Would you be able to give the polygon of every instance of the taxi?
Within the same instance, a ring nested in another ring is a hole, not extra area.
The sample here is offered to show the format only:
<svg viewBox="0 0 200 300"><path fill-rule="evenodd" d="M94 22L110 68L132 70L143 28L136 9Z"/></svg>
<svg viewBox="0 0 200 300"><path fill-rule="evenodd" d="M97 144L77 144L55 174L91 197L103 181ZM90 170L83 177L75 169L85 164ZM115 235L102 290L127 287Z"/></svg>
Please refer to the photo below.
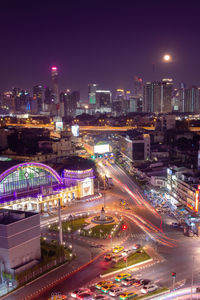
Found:
<svg viewBox="0 0 200 300"><path fill-rule="evenodd" d="M118 253L122 251L124 248L123 246L115 246L112 252L114 253Z"/></svg>
<svg viewBox="0 0 200 300"><path fill-rule="evenodd" d="M108 281L104 280L99 282L94 286L98 289L100 289L104 286L108 284L113 284L113 282L112 281Z"/></svg>
<svg viewBox="0 0 200 300"><path fill-rule="evenodd" d="M113 284L109 284L102 286L101 291L105 293L108 293L110 289L115 288L113 287L118 287L118 285L116 284L111 283Z"/></svg>
<svg viewBox="0 0 200 300"><path fill-rule="evenodd" d="M127 278L131 277L131 274L129 273L122 273L117 276L115 278L116 281L120 281Z"/></svg>
<svg viewBox="0 0 200 300"><path fill-rule="evenodd" d="M52 295L51 298L47 299L50 300L62 300L67 299L67 296L65 295Z"/></svg>
<svg viewBox="0 0 200 300"><path fill-rule="evenodd" d="M138 295L134 292L126 292L122 293L119 297L121 300L132 299L130 298L134 298Z"/></svg>

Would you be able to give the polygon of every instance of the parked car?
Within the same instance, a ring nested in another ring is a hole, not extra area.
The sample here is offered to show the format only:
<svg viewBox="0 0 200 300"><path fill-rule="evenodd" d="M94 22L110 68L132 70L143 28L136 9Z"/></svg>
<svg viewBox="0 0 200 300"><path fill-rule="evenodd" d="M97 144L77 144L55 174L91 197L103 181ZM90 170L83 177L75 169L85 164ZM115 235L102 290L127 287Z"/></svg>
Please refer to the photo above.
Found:
<svg viewBox="0 0 200 300"><path fill-rule="evenodd" d="M141 282L143 286L149 285L151 282L152 284L151 280L147 279L141 279Z"/></svg>
<svg viewBox="0 0 200 300"><path fill-rule="evenodd" d="M108 284L112 284L114 282L110 281L103 280L103 281L98 282L95 286L97 289L101 289L102 287L103 286Z"/></svg>
<svg viewBox="0 0 200 300"><path fill-rule="evenodd" d="M116 281L121 281L126 278L131 277L131 274L129 273L122 273L117 276L115 278Z"/></svg>
<svg viewBox="0 0 200 300"><path fill-rule="evenodd" d="M71 291L71 295L73 298L77 298L78 295L82 293L88 293L92 291L88 288L80 288L78 289L77 289L72 292Z"/></svg>
<svg viewBox="0 0 200 300"><path fill-rule="evenodd" d="M180 226L179 225L177 222L173 222L171 223L172 227L176 228Z"/></svg>
<svg viewBox="0 0 200 300"><path fill-rule="evenodd" d="M110 298L106 295L100 294L95 295L93 296L93 300L107 300Z"/></svg>
<svg viewBox="0 0 200 300"><path fill-rule="evenodd" d="M134 244L132 247L133 250L137 250L142 246L139 244Z"/></svg>
<svg viewBox="0 0 200 300"><path fill-rule="evenodd" d="M121 260L122 260L124 256L121 255L117 255L112 258L112 263L116 263Z"/></svg>
<svg viewBox="0 0 200 300"><path fill-rule="evenodd" d="M158 286L154 284L152 284L144 286L141 290L141 293L145 293L143 294L147 293L152 292L158 289Z"/></svg>
<svg viewBox="0 0 200 300"><path fill-rule="evenodd" d="M127 286L131 286L135 280L135 279L131 277L127 277L129 278L125 278L122 282L122 285Z"/></svg>
<svg viewBox="0 0 200 300"><path fill-rule="evenodd" d="M120 287L115 287L117 288L113 288L109 291L109 295L113 297L119 296L119 295L123 293L124 289Z"/></svg>
<svg viewBox="0 0 200 300"><path fill-rule="evenodd" d="M133 298L134 298L138 295L134 292L126 292L122 294L118 297L122 300L130 299Z"/></svg>
<svg viewBox="0 0 200 300"><path fill-rule="evenodd" d="M113 253L117 253L121 252L124 248L123 246L115 246L113 249Z"/></svg>
<svg viewBox="0 0 200 300"><path fill-rule="evenodd" d="M93 293L91 292L85 292L81 293L77 295L77 299L84 300L93 300Z"/></svg>
<svg viewBox="0 0 200 300"><path fill-rule="evenodd" d="M118 285L111 283L113 284L109 284L102 286L101 291L105 293L108 293L110 289L111 290L113 288L118 286Z"/></svg>
<svg viewBox="0 0 200 300"><path fill-rule="evenodd" d="M121 252L122 256L127 256L131 254L132 252L133 254L133 249L124 249L122 253Z"/></svg>
<svg viewBox="0 0 200 300"><path fill-rule="evenodd" d="M113 256L112 254L106 254L104 257L105 261L111 261Z"/></svg>

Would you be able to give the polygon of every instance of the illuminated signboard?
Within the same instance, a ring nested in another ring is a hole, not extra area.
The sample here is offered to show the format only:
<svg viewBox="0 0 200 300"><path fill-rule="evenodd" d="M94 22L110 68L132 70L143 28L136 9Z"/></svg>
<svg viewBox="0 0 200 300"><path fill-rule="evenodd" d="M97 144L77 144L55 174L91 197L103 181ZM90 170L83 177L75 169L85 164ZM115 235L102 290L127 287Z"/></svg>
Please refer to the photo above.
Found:
<svg viewBox="0 0 200 300"><path fill-rule="evenodd" d="M98 144L94 146L94 153L99 153L100 154L110 152L110 148L109 144L99 144L98 146Z"/></svg>
<svg viewBox="0 0 200 300"><path fill-rule="evenodd" d="M71 126L71 131L73 135L73 136L78 137L79 135L79 125L76 124Z"/></svg>
<svg viewBox="0 0 200 300"><path fill-rule="evenodd" d="M195 212L198 212L199 206L199 190L197 190L195 196Z"/></svg>
<svg viewBox="0 0 200 300"><path fill-rule="evenodd" d="M63 129L63 122L61 121L56 121L55 124L57 132L58 131L62 131Z"/></svg>

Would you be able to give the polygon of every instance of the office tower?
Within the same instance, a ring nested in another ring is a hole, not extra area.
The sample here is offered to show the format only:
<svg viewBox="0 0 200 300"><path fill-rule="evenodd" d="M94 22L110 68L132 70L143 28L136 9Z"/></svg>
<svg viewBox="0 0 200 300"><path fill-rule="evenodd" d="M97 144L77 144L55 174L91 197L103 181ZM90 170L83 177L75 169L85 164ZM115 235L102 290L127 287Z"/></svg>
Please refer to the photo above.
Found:
<svg viewBox="0 0 200 300"><path fill-rule="evenodd" d="M101 112L101 110L105 112L107 112L109 108L111 111L111 100L112 94L110 90L96 90L96 109L100 110Z"/></svg>
<svg viewBox="0 0 200 300"><path fill-rule="evenodd" d="M142 112L143 110L143 102L141 97L131 96L130 97L129 111L130 113L133 112Z"/></svg>
<svg viewBox="0 0 200 300"><path fill-rule="evenodd" d="M135 76L134 79L134 96L141 97L143 96L143 81L141 77L137 76Z"/></svg>
<svg viewBox="0 0 200 300"><path fill-rule="evenodd" d="M168 113L172 111L172 103L171 105L172 96L173 84L172 79L163 79L163 81L161 82L156 82L158 81L152 82L147 82L144 87L144 94L143 101L144 99L144 104L143 108L144 112L157 112Z"/></svg>
<svg viewBox="0 0 200 300"><path fill-rule="evenodd" d="M96 104L96 92L98 85L99 84L88 84L88 100L90 105L93 106Z"/></svg>
<svg viewBox="0 0 200 300"><path fill-rule="evenodd" d="M1 95L0 96L0 112L3 114L10 114L8 113L14 112L13 95L14 94L10 91L6 92L5 92Z"/></svg>
<svg viewBox="0 0 200 300"><path fill-rule="evenodd" d="M64 93L61 93L60 95L60 99L61 103L64 103L64 115L67 117L72 116L70 117L75 117L76 113L76 110L78 106L78 104L80 100L80 92L78 91L74 91L70 92L70 90L68 90Z"/></svg>
<svg viewBox="0 0 200 300"><path fill-rule="evenodd" d="M185 96L184 107L184 112L187 112L196 113L200 111L200 102L199 104L200 98L200 91L196 86L192 86L192 87L185 89Z"/></svg>
<svg viewBox="0 0 200 300"><path fill-rule="evenodd" d="M32 100L28 92L29 91L23 90L21 90L17 95L16 93L15 102L15 106L16 112L21 113L26 113L31 112L31 104Z"/></svg>
<svg viewBox="0 0 200 300"><path fill-rule="evenodd" d="M41 85L37 85L33 87L33 98L32 105L33 103L32 110L33 111L37 113L39 113L43 111L43 87Z"/></svg>
<svg viewBox="0 0 200 300"><path fill-rule="evenodd" d="M171 112L172 110L172 100L173 84L173 80L170 78L165 78L162 80L161 89L161 112L166 113Z"/></svg>
<svg viewBox="0 0 200 300"><path fill-rule="evenodd" d="M54 97L55 101L55 104L58 104L59 102L59 95L58 80L58 68L54 66L51 69L52 84Z"/></svg>

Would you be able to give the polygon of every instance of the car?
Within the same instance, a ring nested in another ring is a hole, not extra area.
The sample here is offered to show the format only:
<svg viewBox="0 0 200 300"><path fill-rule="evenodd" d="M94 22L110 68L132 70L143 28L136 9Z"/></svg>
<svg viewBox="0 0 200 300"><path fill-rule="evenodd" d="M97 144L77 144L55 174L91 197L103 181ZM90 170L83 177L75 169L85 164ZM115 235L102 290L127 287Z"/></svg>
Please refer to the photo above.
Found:
<svg viewBox="0 0 200 300"><path fill-rule="evenodd" d="M145 286L147 285L152 284L151 280L147 279L142 279L141 282L142 285Z"/></svg>
<svg viewBox="0 0 200 300"><path fill-rule="evenodd" d="M78 289L77 289L72 292L71 291L71 295L73 298L77 298L78 295L82 293L88 293L92 291L88 288L80 288Z"/></svg>
<svg viewBox="0 0 200 300"><path fill-rule="evenodd" d="M173 228L175 228L179 227L179 224L176 222L172 222L171 224Z"/></svg>
<svg viewBox="0 0 200 300"><path fill-rule="evenodd" d="M123 246L116 246L114 247L112 252L114 253L118 253L122 251L124 248Z"/></svg>
<svg viewBox="0 0 200 300"><path fill-rule="evenodd" d="M137 287L142 286L142 284L141 280L134 280L132 283L132 285Z"/></svg>
<svg viewBox="0 0 200 300"><path fill-rule="evenodd" d="M112 258L112 263L116 263L124 258L125 257L121 255L117 255Z"/></svg>
<svg viewBox="0 0 200 300"><path fill-rule="evenodd" d="M107 300L110 298L106 295L100 294L96 294L98 295L93 296L93 300Z"/></svg>
<svg viewBox="0 0 200 300"><path fill-rule="evenodd" d="M131 286L136 279L131 277L127 277L129 278L125 278L122 282L122 285L127 286Z"/></svg>
<svg viewBox="0 0 200 300"><path fill-rule="evenodd" d="M104 257L105 261L111 261L113 257L113 255L111 254L106 254Z"/></svg>
<svg viewBox="0 0 200 300"><path fill-rule="evenodd" d="M133 254L133 249L124 249L122 253L122 256L127 256L131 254L132 252Z"/></svg>
<svg viewBox="0 0 200 300"><path fill-rule="evenodd" d="M102 286L101 291L105 293L108 293L110 289L115 288L113 287L117 287L117 285L112 283L113 284L109 284Z"/></svg>
<svg viewBox="0 0 200 300"><path fill-rule="evenodd" d="M92 300L93 298L93 293L89 292L84 292L82 293L81 293L77 295L77 299L84 300Z"/></svg>
<svg viewBox="0 0 200 300"><path fill-rule="evenodd" d="M105 285L109 284L113 284L113 282L112 281L108 281L104 280L99 282L94 286L98 289L100 289Z"/></svg>
<svg viewBox="0 0 200 300"><path fill-rule="evenodd" d="M124 289L120 287L116 287L114 288L113 288L109 291L109 295L113 297L119 296L122 292L123 294Z"/></svg>
<svg viewBox="0 0 200 300"><path fill-rule="evenodd" d="M122 300L130 299L133 298L134 298L138 295L134 292L126 292L122 294L118 297Z"/></svg>
<svg viewBox="0 0 200 300"><path fill-rule="evenodd" d="M131 277L131 274L129 273L122 273L117 276L115 278L116 281L121 281L129 277Z"/></svg>
<svg viewBox="0 0 200 300"><path fill-rule="evenodd" d="M142 246L139 244L134 244L132 247L133 250L137 250Z"/></svg>
<svg viewBox="0 0 200 300"><path fill-rule="evenodd" d="M141 293L145 294L146 293L152 292L158 289L158 286L154 284L152 284L144 286L141 290Z"/></svg>
<svg viewBox="0 0 200 300"><path fill-rule="evenodd" d="M65 295L53 295L52 293L51 298L47 299L50 300L62 300L67 299L67 296Z"/></svg>

